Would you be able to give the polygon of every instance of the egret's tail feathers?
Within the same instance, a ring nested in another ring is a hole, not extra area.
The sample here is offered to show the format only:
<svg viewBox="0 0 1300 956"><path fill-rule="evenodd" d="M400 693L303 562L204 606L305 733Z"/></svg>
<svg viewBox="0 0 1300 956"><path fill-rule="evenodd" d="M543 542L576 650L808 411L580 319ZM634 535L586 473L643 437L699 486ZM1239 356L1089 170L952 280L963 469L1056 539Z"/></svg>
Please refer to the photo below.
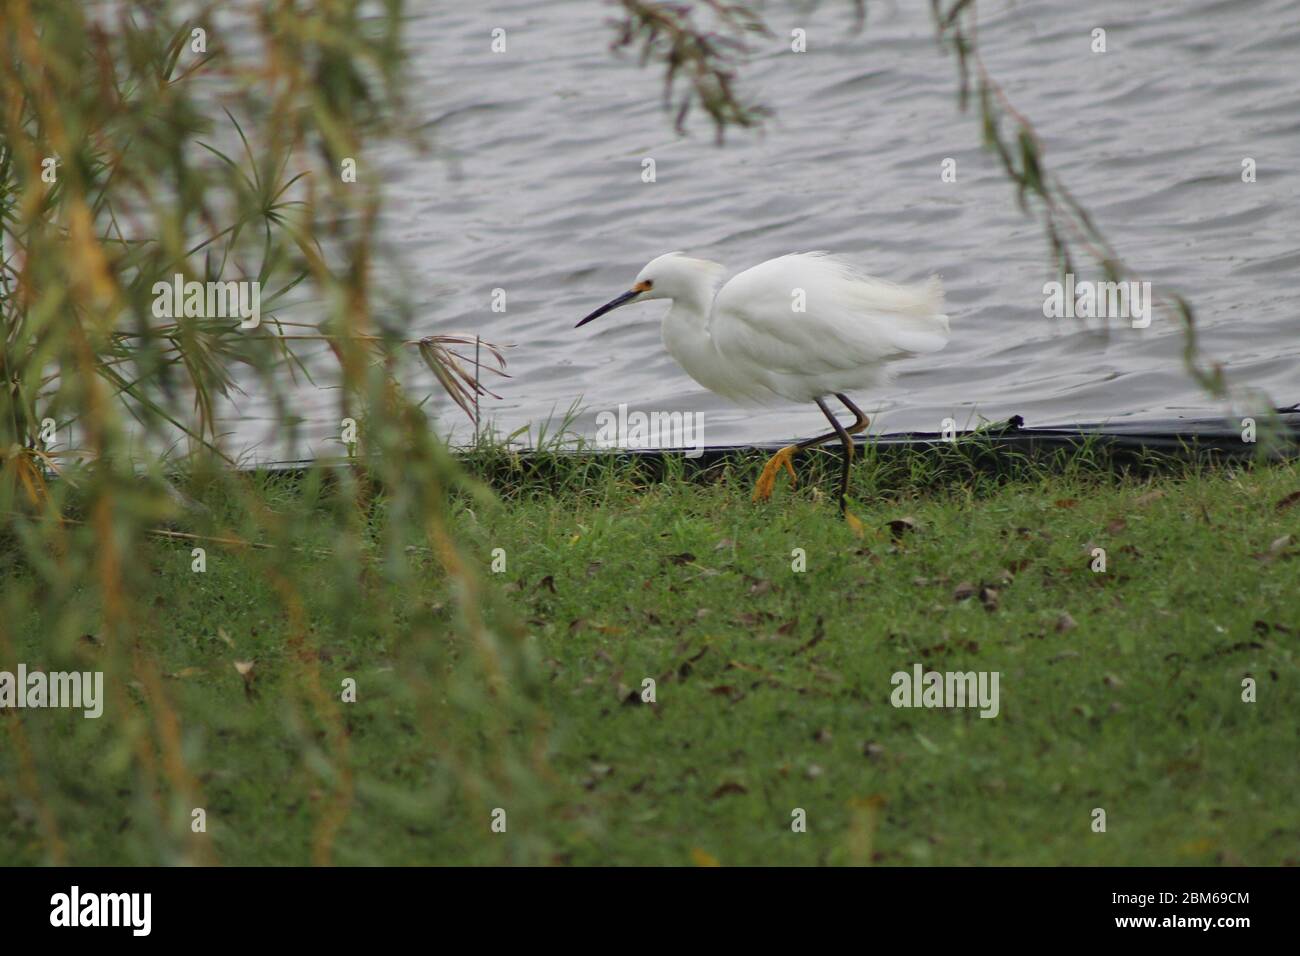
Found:
<svg viewBox="0 0 1300 956"><path fill-rule="evenodd" d="M931 311L942 316L946 319L945 308L946 308L945 293L941 277L937 274L933 274L922 286L923 293L929 305Z"/></svg>
<svg viewBox="0 0 1300 956"><path fill-rule="evenodd" d="M944 312L945 300L942 282L937 274L924 282L912 285L899 285L876 279L866 279L858 283L860 318L856 326L858 330L871 336L874 340L888 342L896 351L907 354L927 353L941 350L947 345L950 335L949 316Z"/></svg>
<svg viewBox="0 0 1300 956"><path fill-rule="evenodd" d="M874 335L894 340L896 347L907 352L927 352L941 350L947 343L950 330L948 317L945 312L945 296L941 278L936 274L920 284L903 285L867 275L855 265L837 257L819 255L815 261L827 267L839 282L829 287L840 294L842 302L863 317L871 316Z"/></svg>
<svg viewBox="0 0 1300 956"><path fill-rule="evenodd" d="M945 333L950 333L950 319L945 311L946 307L945 294L941 277L937 274L933 274L921 287L922 293L928 304L928 311L935 322L941 325Z"/></svg>

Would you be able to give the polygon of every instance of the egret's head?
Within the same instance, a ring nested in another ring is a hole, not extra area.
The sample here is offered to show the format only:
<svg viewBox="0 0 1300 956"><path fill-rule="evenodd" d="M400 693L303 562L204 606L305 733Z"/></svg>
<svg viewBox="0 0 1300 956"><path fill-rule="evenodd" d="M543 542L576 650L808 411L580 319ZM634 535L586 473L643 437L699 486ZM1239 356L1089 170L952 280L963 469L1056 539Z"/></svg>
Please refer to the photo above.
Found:
<svg viewBox="0 0 1300 956"><path fill-rule="evenodd" d="M688 257L678 251L656 257L642 269L630 289L582 319L575 327L579 327L619 307L630 303L658 299L689 299L711 295L724 268L718 263Z"/></svg>

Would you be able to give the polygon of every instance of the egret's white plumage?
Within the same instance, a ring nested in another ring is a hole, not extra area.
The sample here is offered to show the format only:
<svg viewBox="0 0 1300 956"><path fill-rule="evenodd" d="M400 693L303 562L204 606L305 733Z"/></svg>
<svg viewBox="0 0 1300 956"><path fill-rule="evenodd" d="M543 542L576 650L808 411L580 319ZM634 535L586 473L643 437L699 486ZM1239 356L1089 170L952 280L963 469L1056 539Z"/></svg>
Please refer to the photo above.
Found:
<svg viewBox="0 0 1300 956"><path fill-rule="evenodd" d="M827 395L878 386L888 380L887 363L910 355L941 350L949 339L949 319L943 312L943 290L937 275L923 285L905 286L866 275L851 264L823 252L799 253L772 259L737 274L718 289L725 267L675 252L653 259L640 273L633 288L647 287L629 300L672 299L673 305L663 319L662 334L666 349L691 377L710 390L738 402L765 404L781 400L808 402Z"/></svg>
<svg viewBox="0 0 1300 956"><path fill-rule="evenodd" d="M781 467L793 474L792 454L838 435L846 450L839 505L844 509L853 452L851 436L867 428L867 418L844 393L877 386L888 380L888 363L916 354L941 350L948 342L950 328L939 277L910 287L868 276L847 262L823 252L798 253L771 259L736 275L719 288L725 267L676 252L657 257L642 269L631 289L578 322L579 327L626 303L668 298L673 304L661 323L664 347L692 378L713 392L745 404L767 404L777 401L816 402L836 431L780 450L767 464L755 490L755 500L766 500ZM855 414L855 423L845 429L822 400L833 394Z"/></svg>

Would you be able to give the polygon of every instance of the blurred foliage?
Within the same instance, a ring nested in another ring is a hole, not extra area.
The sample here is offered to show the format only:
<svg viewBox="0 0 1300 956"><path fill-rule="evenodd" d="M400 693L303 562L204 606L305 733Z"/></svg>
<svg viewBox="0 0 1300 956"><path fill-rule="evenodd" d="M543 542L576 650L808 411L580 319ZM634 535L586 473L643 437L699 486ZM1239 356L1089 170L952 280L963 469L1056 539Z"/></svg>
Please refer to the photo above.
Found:
<svg viewBox="0 0 1300 956"><path fill-rule="evenodd" d="M1031 199L1042 220L1053 263L1060 277L1075 272L1080 250L1108 282L1143 281L1139 272L1122 258L1059 177L1049 169L1043 144L1030 120L1014 107L1000 83L988 72L978 48L978 14L976 0L930 0L939 44L954 54L957 61L959 106L964 111L968 110L973 90L978 107L984 147L996 156L1007 178L1015 185L1018 206L1029 214ZM1183 362L1189 374L1211 397L1227 398L1228 390L1221 366L1201 356L1195 315L1192 305L1178 293L1157 293L1152 304L1180 327L1184 338ZM1099 330L1108 333L1108 325Z"/></svg>
<svg viewBox="0 0 1300 956"><path fill-rule="evenodd" d="M617 35L611 49L638 48L642 66L652 61L664 64L664 105L675 111L675 127L682 134L693 107L700 106L711 118L720 143L728 127L754 128L769 112L762 106L745 102L735 90L735 68L750 50L744 41L747 35L773 36L759 16L744 5L705 0L700 4L726 33L707 28L696 18L696 7L687 3L662 3L645 0L619 0L623 15L616 23Z"/></svg>
<svg viewBox="0 0 1300 956"><path fill-rule="evenodd" d="M426 362L457 403L468 412L481 386L458 365L456 346L478 345L472 336L409 340L401 334L406 311L374 269L381 194L366 161L384 141L414 138L404 124L401 2L84 3L79 0L0 0L0 222L0 311L3 315L0 405L0 666L105 671L109 700L101 720L0 719L0 807L22 807L49 862L74 862L67 838L97 787L125 788L138 796L138 811L119 858L139 862L214 861L208 835L190 831L190 808L209 806L197 753L212 743L201 720L188 720L154 657L138 651L151 626L156 576L142 544L149 535L176 534L173 560L189 567L192 546L208 548L207 561L253 561L273 586L289 655L280 743L316 781L312 860L327 864L363 786L336 675L329 676L316 649L317 627L364 620L432 726L455 725L457 736L429 733L420 744L448 779L437 800L466 807L481 821L512 792L515 806L542 797L529 782L542 769L521 628L504 614L493 628L483 623L492 606L447 534L444 515L451 489L479 497L397 381L405 359ZM299 419L289 387L299 374L337 386L338 418L358 421L354 463L320 485L312 509L278 509L225 445L219 427L231 399L254 390L274 408L272 435L290 445ZM262 325L243 329L237 317L156 316L154 286L180 273L188 280L257 280L261 290ZM57 785L59 736L71 732L101 755L73 787ZM294 556L305 531L324 536L329 560L307 573ZM450 621L425 610L427 589L452 583L461 605ZM330 594L340 611L335 622L313 621L304 611L308 592ZM17 655L33 617L41 621L39 661ZM277 314L297 297L310 303L312 321L286 322ZM346 159L356 162L355 182L342 174ZM248 641L234 633L227 656Z"/></svg>

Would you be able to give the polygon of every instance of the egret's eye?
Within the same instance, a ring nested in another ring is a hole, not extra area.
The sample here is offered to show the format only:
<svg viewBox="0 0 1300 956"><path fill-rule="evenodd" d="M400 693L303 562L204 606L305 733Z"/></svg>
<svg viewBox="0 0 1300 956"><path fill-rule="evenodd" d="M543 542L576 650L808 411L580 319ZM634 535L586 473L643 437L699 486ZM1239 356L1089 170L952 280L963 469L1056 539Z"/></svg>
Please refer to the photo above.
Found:
<svg viewBox="0 0 1300 956"><path fill-rule="evenodd" d="M633 285L633 291L640 293L650 291L653 287L653 280L643 280Z"/></svg>

